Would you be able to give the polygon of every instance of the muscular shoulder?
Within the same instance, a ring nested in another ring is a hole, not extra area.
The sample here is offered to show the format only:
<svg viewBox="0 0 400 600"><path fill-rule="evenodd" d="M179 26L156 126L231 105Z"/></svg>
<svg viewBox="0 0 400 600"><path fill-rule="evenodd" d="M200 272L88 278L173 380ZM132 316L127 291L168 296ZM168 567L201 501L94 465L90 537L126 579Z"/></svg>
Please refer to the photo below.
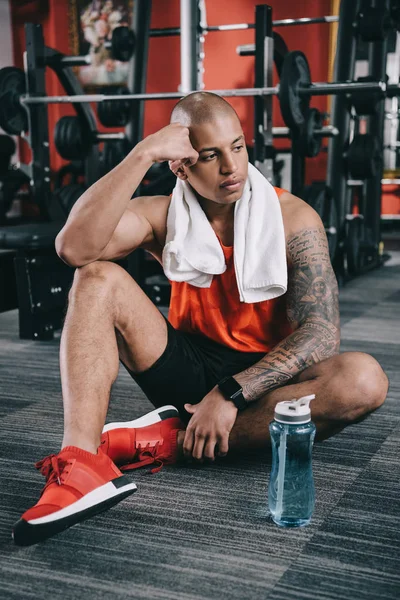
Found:
<svg viewBox="0 0 400 600"><path fill-rule="evenodd" d="M138 205L131 209L135 211L139 210L142 215L147 219L151 226L153 231L153 240L143 248L152 250L154 245L164 247L166 236L166 227L168 210L171 200L171 196L145 196L138 198Z"/></svg>
<svg viewBox="0 0 400 600"><path fill-rule="evenodd" d="M294 241L302 239L303 241L308 239L314 237L316 229L324 239L325 235L324 228L320 217L316 211L309 205L301 199L288 192L284 192L279 197L282 213L286 242L288 264L290 268L293 264L293 249Z"/></svg>
<svg viewBox="0 0 400 600"><path fill-rule="evenodd" d="M319 227L323 225L317 212L309 205L301 199L288 192L283 192L279 198L282 212L285 234L286 238L295 234L306 228Z"/></svg>

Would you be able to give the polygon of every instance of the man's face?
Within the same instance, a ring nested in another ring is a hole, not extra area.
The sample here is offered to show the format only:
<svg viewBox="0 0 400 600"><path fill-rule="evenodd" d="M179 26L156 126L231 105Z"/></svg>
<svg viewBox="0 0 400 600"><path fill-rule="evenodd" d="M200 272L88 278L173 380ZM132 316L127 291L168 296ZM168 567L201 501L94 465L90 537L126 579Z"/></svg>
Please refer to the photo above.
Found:
<svg viewBox="0 0 400 600"><path fill-rule="evenodd" d="M227 115L197 126L190 127L190 140L192 145L199 154L199 159L193 167L184 167L187 180L200 196L220 204L230 204L236 202L242 195L248 172L248 156L243 131L239 121L235 115Z"/></svg>

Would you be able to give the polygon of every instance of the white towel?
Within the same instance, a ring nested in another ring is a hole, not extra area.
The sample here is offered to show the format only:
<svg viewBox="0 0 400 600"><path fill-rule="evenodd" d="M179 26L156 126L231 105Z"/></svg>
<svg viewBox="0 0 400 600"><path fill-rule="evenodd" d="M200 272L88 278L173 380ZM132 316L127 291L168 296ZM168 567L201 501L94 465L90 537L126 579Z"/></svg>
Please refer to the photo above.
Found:
<svg viewBox="0 0 400 600"><path fill-rule="evenodd" d="M273 299L285 293L287 289L287 273L286 248L282 214L278 197L274 188L258 170L249 163L247 180L245 184L242 197L235 203L234 214L234 264L239 294L241 302L252 303ZM167 234L162 256L164 274L172 281L185 281L196 287L209 288L214 275L222 274L227 269L222 248L216 235L190 185L178 178L172 196L167 218Z"/></svg>

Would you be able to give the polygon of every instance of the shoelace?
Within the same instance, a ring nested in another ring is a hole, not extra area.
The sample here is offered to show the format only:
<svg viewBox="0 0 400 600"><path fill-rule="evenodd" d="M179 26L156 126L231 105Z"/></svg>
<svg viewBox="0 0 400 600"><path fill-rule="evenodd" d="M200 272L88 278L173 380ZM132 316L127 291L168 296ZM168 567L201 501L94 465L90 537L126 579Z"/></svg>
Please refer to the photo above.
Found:
<svg viewBox="0 0 400 600"><path fill-rule="evenodd" d="M121 466L120 469L122 471L126 471L142 467L149 464L158 463L158 466L150 470L145 474L152 474L160 471L164 464L163 460L160 458L155 458L158 451L159 442L155 442L157 443L151 448L149 442L143 449L139 443L133 458L135 462L125 465Z"/></svg>
<svg viewBox="0 0 400 600"><path fill-rule="evenodd" d="M56 482L61 486L61 475L64 469L68 462L60 458L56 454L52 454L35 463L35 468L40 471L42 475L46 478L45 490L51 483Z"/></svg>

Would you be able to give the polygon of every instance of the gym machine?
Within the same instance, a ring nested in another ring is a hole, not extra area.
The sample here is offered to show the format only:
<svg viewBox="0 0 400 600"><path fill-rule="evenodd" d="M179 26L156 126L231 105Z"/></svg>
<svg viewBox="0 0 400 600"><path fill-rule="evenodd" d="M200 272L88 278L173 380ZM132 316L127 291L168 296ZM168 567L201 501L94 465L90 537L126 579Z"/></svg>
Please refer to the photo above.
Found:
<svg viewBox="0 0 400 600"><path fill-rule="evenodd" d="M273 88L269 79L263 80L259 87L239 89L217 90L212 91L226 97L245 96L253 96L256 102L261 102L264 109L259 111L258 119L262 117L264 126L265 103L275 95L279 97L282 113L289 129L303 129L309 117L309 105L312 95L332 95L343 96L350 93L371 92L378 94L382 98L389 94L399 95L400 85L388 85L384 79L354 82L346 80L329 83L312 83L306 58L301 52L286 53L281 63L281 79L279 84ZM26 77L25 88L20 78L15 85L4 85L3 71L0 71L0 86L2 98L8 100L0 105L0 125L11 115L18 120L26 119L26 115L36 114L35 109L44 109L48 103L71 103L76 106L77 112L90 102L106 103L117 102L130 102L132 106L154 99L179 98L192 90L187 91L146 94L142 91L122 94L100 94L84 95L76 92L76 87L70 93L66 86L67 95L48 97L36 86L31 86L30 78ZM265 42L267 36L272 40L270 23L271 19L265 7L258 7L260 28L265 37L259 34L259 46L262 40L264 49L269 47L270 51L262 54L263 59L260 64L271 64L272 56L272 42ZM25 335L34 339L51 338L55 323L46 326ZM93 152L99 137L94 127L91 131L91 152ZM323 129L319 120L313 117L311 130L321 133ZM268 159L261 148L259 164L268 171ZM63 286L55 284L47 287L54 294L64 290ZM37 248L38 236L33 235L31 241L36 241L36 246L23 245L27 250ZM159 304L165 304L165 299L160 295L152 299ZM274 131L268 124L268 144ZM265 145L264 128L262 139L259 145ZM54 227L54 221L41 225ZM37 309L43 306L41 302L35 305ZM24 134L25 130L23 123L20 134ZM334 124L330 132L337 132ZM198 73L198 62L196 62L195 72ZM54 252L54 234L52 242L52 249ZM36 55L40 43L36 43ZM31 63L35 64L35 59L31 57ZM8 236L7 244L13 236ZM42 59L44 45L42 40ZM139 273L138 280L143 281ZM32 130L28 127L31 138ZM255 26L257 35L257 22ZM19 247L15 245L7 247ZM194 31L194 27L189 30Z"/></svg>

